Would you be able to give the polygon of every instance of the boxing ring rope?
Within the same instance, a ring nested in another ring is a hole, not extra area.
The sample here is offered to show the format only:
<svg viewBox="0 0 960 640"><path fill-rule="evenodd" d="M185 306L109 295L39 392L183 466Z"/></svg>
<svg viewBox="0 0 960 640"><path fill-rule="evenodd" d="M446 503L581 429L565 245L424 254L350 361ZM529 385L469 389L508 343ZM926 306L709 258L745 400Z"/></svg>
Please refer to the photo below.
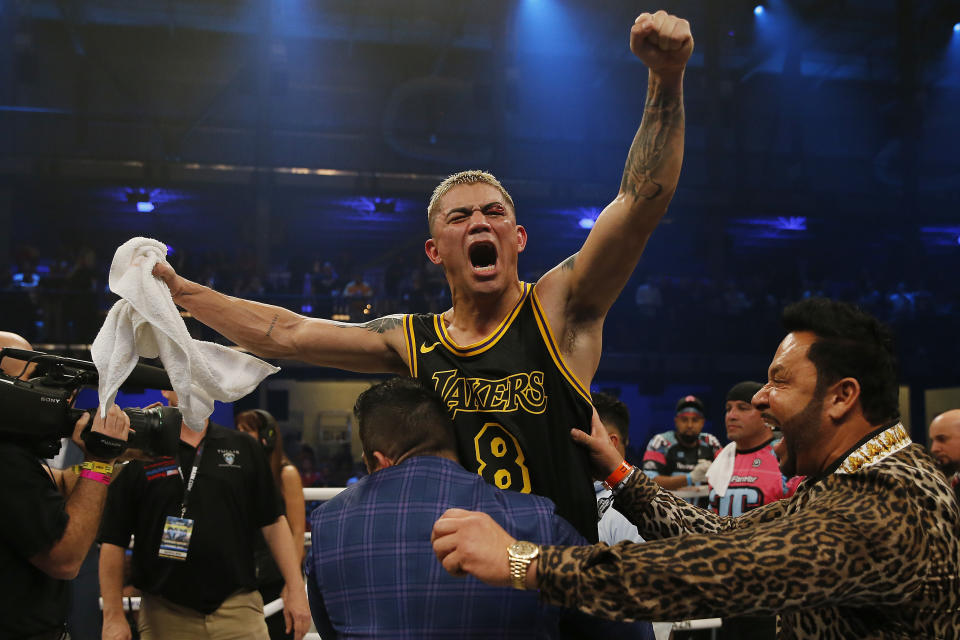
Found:
<svg viewBox="0 0 960 640"><path fill-rule="evenodd" d="M323 501L330 500L345 489L345 487L323 487L319 488L313 487L303 489L304 498L306 502L315 501Z"/></svg>
<svg viewBox="0 0 960 640"><path fill-rule="evenodd" d="M718 628L722 626L722 618L708 618L673 622L653 623L659 639L661 633L668 633L674 630L701 630ZM304 499L308 502L330 500L345 489L344 487L303 488ZM687 487L671 491L677 496L686 499L691 498L706 497L709 493L709 486L704 486ZM275 615L283 609L283 600L279 598L264 605L263 613L265 618ZM125 611L139 611L141 599L136 596L126 596L122 598ZM312 632L304 635L304 640L322 640L319 634ZM305 532L304 537L305 546L310 546L312 541L310 532ZM103 601L100 597L99 602L102 611Z"/></svg>

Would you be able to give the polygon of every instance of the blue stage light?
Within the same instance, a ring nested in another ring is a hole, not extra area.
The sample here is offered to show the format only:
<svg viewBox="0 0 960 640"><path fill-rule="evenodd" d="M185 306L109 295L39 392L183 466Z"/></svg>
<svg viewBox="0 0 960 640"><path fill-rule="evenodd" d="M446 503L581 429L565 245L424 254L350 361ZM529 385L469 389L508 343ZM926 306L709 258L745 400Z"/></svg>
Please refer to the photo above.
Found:
<svg viewBox="0 0 960 640"><path fill-rule="evenodd" d="M954 33L960 33L960 22L953 24L953 29Z"/></svg>
<svg viewBox="0 0 960 640"><path fill-rule="evenodd" d="M595 221L593 218L585 217L579 220L578 224L581 228L586 229L591 229L594 225Z"/></svg>
<svg viewBox="0 0 960 640"><path fill-rule="evenodd" d="M760 16L764 14L765 10L763 6L764 5L758 5L756 6L755 6L753 11L756 16Z"/></svg>
<svg viewBox="0 0 960 640"><path fill-rule="evenodd" d="M140 201L136 203L138 213L139 212L144 213L149 213L155 210L155 206L152 202L146 201Z"/></svg>

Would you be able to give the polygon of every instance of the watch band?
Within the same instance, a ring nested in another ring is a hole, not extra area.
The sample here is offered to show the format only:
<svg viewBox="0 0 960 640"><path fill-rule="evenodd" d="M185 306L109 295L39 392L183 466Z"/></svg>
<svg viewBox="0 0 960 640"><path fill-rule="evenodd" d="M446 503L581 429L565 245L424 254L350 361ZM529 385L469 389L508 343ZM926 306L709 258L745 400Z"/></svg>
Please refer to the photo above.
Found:
<svg viewBox="0 0 960 640"><path fill-rule="evenodd" d="M526 541L518 541L507 547L508 554L510 575L513 588L520 590L525 590L525 582L527 570L532 561L539 556L540 547Z"/></svg>
<svg viewBox="0 0 960 640"><path fill-rule="evenodd" d="M527 568L531 562L528 558L527 560L511 557L510 560L510 569L512 585L514 589L523 590L525 589L525 578Z"/></svg>

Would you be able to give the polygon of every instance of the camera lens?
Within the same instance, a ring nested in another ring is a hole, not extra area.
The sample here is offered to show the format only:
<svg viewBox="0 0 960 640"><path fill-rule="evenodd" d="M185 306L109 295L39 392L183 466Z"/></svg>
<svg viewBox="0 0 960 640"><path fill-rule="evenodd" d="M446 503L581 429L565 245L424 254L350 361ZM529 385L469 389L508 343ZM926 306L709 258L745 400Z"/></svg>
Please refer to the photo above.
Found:
<svg viewBox="0 0 960 640"><path fill-rule="evenodd" d="M149 456L173 456L177 455L181 422L182 420L180 411L172 407L155 407L148 409L127 408L123 411L130 417L130 430L126 447L139 450Z"/></svg>

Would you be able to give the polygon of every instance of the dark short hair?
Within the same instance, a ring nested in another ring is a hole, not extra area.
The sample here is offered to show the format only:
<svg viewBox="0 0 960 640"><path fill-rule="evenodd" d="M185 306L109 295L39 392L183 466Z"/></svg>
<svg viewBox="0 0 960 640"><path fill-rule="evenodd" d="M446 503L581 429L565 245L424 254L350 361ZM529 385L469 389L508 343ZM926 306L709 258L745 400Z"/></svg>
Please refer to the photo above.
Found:
<svg viewBox="0 0 960 640"><path fill-rule="evenodd" d="M743 381L734 385L727 393L725 403L730 402L745 402L752 405L752 398L763 386L761 383L753 381Z"/></svg>
<svg viewBox="0 0 960 640"><path fill-rule="evenodd" d="M852 304L823 298L810 298L787 306L782 314L782 323L787 333L808 331L816 335L817 340L809 347L808 358L815 366L817 373L817 393L821 394L830 385L846 377L855 378L861 386L860 401L864 416L871 424L880 424L897 419L899 414L897 367L893 335L889 328L875 318Z"/></svg>
<svg viewBox="0 0 960 640"><path fill-rule="evenodd" d="M359 436L364 452L368 457L376 450L388 457L395 460L401 457L456 452L453 424L439 395L411 377L398 377L373 386L359 395L355 404L354 411L359 427Z"/></svg>
<svg viewBox="0 0 960 640"><path fill-rule="evenodd" d="M593 392L591 396L593 404L597 411L601 421L608 428L613 427L618 433L625 446L628 444L629 436L629 411L626 405L621 401L608 393L600 392Z"/></svg>

